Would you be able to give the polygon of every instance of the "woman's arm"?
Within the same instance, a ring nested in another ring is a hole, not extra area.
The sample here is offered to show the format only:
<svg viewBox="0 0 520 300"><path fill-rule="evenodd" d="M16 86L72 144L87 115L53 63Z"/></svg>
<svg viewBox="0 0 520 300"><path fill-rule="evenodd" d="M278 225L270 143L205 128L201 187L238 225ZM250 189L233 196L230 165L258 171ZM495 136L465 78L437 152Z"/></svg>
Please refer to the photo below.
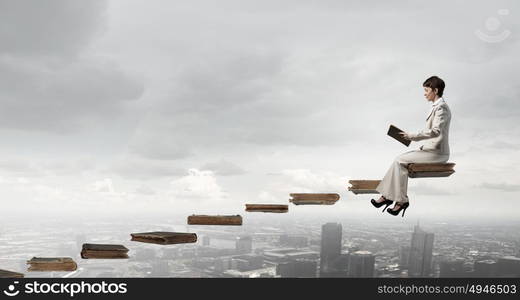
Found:
<svg viewBox="0 0 520 300"><path fill-rule="evenodd" d="M418 141L422 140L436 137L440 135L441 130L445 125L447 120L448 114L447 108L443 105L439 105L439 106L434 113L434 119L432 123L432 129L425 129L420 131L416 133L408 133L409 139L413 141Z"/></svg>

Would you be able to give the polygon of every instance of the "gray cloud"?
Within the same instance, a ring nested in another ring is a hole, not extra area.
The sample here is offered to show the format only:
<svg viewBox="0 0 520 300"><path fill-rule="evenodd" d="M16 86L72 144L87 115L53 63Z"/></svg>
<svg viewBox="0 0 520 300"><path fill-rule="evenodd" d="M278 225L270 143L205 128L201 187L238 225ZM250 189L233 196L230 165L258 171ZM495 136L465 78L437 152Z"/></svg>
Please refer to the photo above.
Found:
<svg viewBox="0 0 520 300"><path fill-rule="evenodd" d="M62 160L56 159L49 161L38 162L39 167L47 173L59 176L75 176L75 175L94 170L97 168L97 164L92 157L85 157L81 158L73 159L68 159Z"/></svg>
<svg viewBox="0 0 520 300"><path fill-rule="evenodd" d="M111 163L108 167L103 170L103 172L116 174L126 179L149 180L154 180L158 178L168 178L180 176L186 174L186 169L176 164L154 160L149 160L133 157L124 157L126 158L119 159Z"/></svg>
<svg viewBox="0 0 520 300"><path fill-rule="evenodd" d="M7 173L16 176L27 177L39 176L43 175L42 171L33 163L29 161L19 158L16 158L8 160L0 160L0 171L3 173Z"/></svg>
<svg viewBox="0 0 520 300"><path fill-rule="evenodd" d="M339 68L321 53L313 59L284 56L278 53L260 54L245 49L247 54L241 54L241 58L230 58L223 52L201 64L196 64L177 75L177 89L171 92L171 96L154 104L135 135L130 147L135 152L152 159L176 159L188 157L207 148L230 145L247 144L255 146L278 146L297 145L311 147L318 145L342 145L365 139L359 125L354 122L372 109L370 105L378 102L373 96L358 103L349 100L349 95L355 94L364 84L355 75L365 72L362 60ZM391 74L396 71L391 68L397 64L392 61L379 63ZM338 59L346 59L343 54ZM384 84L376 79L377 84ZM346 122L337 124L342 120Z"/></svg>
<svg viewBox="0 0 520 300"><path fill-rule="evenodd" d="M520 184L499 183L485 183L487 182L483 183L479 186L478 187L486 189L502 191L507 192L516 192L520 191Z"/></svg>
<svg viewBox="0 0 520 300"><path fill-rule="evenodd" d="M93 37L104 29L106 18L105 13L108 3L104 0L83 1L79 0L64 1L60 0L41 1L21 0L19 1L0 1L0 53L18 56L53 56L62 59L66 57L70 58L75 56L87 47Z"/></svg>
<svg viewBox="0 0 520 300"><path fill-rule="evenodd" d="M490 148L493 148L501 150L509 149L514 150L519 150L520 148L520 143L511 143L507 141L501 140L497 140L489 145Z"/></svg>
<svg viewBox="0 0 520 300"><path fill-rule="evenodd" d="M157 193L151 188L147 186L139 186L135 188L135 193L142 195L149 196L156 195Z"/></svg>
<svg viewBox="0 0 520 300"><path fill-rule="evenodd" d="M193 155L193 151L191 148L193 139L197 138L197 136L193 136L194 131L182 131L174 129L170 132L166 131L159 131L159 129L147 129L139 128L133 136L129 146L129 151L149 159L160 160L173 160L186 158ZM180 117L175 119L180 122Z"/></svg>
<svg viewBox="0 0 520 300"><path fill-rule="evenodd" d="M222 159L220 161L207 163L200 168L203 170L210 170L212 171L217 175L229 176L234 175L240 175L246 173L242 168L235 164L229 161Z"/></svg>
<svg viewBox="0 0 520 300"><path fill-rule="evenodd" d="M56 68L46 66L44 62L36 61L29 64L20 60L12 61L7 61L0 58L0 104L3 108L0 112L0 125L7 128L64 132L69 132L85 126L85 118L98 121L105 122L116 117L118 113L124 112L129 100L134 100L139 98L143 92L143 86L118 68L98 62L80 62L67 64Z"/></svg>
<svg viewBox="0 0 520 300"><path fill-rule="evenodd" d="M41 178L25 181L0 196L17 199L25 185L38 184L60 187L60 199L91 199L91 194L80 189L86 178L104 190L111 186L112 177L117 180L117 191L105 199L132 202L132 196L151 194L158 200L167 197L179 207L192 207L189 199L209 199L207 210L238 199L265 200L286 199L290 190L345 192L346 180L337 177L348 172L349 178L379 178L394 157L406 150L385 135L391 122L407 130L421 130L430 105L423 99L421 82L433 73L447 80L446 98L453 112L450 145L458 176L446 179L460 184L460 190L451 194L436 184L410 185L412 193L444 196L438 201L452 201L462 195L485 202L485 188L498 197L518 190L514 183L483 184L480 190L473 186L484 174L499 181L514 177L519 140L518 63L520 20L516 15L520 8L517 1L474 2L440 1L433 6L415 1L235 1L159 2L152 5L142 1L65 1L36 3L25 1L0 1L0 123L3 145L2 183L17 182L16 178L38 173ZM514 33L501 43L489 43L475 36L476 29L485 29L485 21L503 7L509 10L509 16L500 16L501 27ZM92 163L65 161L67 157L79 157L94 156ZM298 170L276 176L265 175L272 170ZM52 193L41 192L41 202L52 201ZM9 162L22 152L26 155L21 161ZM165 180L171 180L172 186L164 187Z"/></svg>
<svg viewBox="0 0 520 300"><path fill-rule="evenodd" d="M87 125L87 119L91 122L106 122L125 112L128 101L140 98L143 93L143 85L111 61L88 53L88 47L96 37L100 36L105 23L106 1L73 1L53 0L46 2L23 1L2 1L0 12L0 71L0 125L5 128L62 132L72 132Z"/></svg>
<svg viewBox="0 0 520 300"><path fill-rule="evenodd" d="M430 185L423 183L420 184L416 185L409 185L409 191L414 193L418 195L422 195L441 196L447 196L456 194L454 192L441 187Z"/></svg>

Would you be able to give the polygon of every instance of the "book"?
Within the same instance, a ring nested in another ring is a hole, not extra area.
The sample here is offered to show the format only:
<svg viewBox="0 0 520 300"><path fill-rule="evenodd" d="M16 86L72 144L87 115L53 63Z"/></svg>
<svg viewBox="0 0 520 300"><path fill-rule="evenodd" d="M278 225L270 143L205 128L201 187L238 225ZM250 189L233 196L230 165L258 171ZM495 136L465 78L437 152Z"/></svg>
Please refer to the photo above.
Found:
<svg viewBox="0 0 520 300"><path fill-rule="evenodd" d="M197 234L193 233L165 232L157 231L155 232L133 233L131 235L131 241L135 241L140 242L157 244L164 245L172 244L189 243L195 243L197 240Z"/></svg>
<svg viewBox="0 0 520 300"><path fill-rule="evenodd" d="M0 278L24 278L24 274L16 272L5 270L0 269Z"/></svg>
<svg viewBox="0 0 520 300"><path fill-rule="evenodd" d="M77 264L72 258L68 257L34 257L26 263L30 265L27 271L75 271L77 268Z"/></svg>
<svg viewBox="0 0 520 300"><path fill-rule="evenodd" d="M246 204L246 208L245 210L249 212L256 212L275 213L284 213L288 212L288 205L267 204Z"/></svg>
<svg viewBox="0 0 520 300"><path fill-rule="evenodd" d="M389 129L387 133L387 134L403 144L408 147L410 145L411 141L412 140L406 139L400 135L401 132L405 132L404 131L398 128L393 125L390 125Z"/></svg>
<svg viewBox="0 0 520 300"><path fill-rule="evenodd" d="M242 225L242 217L239 215L190 215L187 221L189 225Z"/></svg>
<svg viewBox="0 0 520 300"><path fill-rule="evenodd" d="M409 178L416 178L437 177L447 177L455 173L454 167L456 163L411 163L407 165L408 173Z"/></svg>
<svg viewBox="0 0 520 300"><path fill-rule="evenodd" d="M350 187L347 189L355 194L379 194L379 193L376 189L379 184L381 180L349 180Z"/></svg>
<svg viewBox="0 0 520 300"><path fill-rule="evenodd" d="M296 205L332 205L339 200L340 196L336 193L292 193L289 195L293 198L288 200Z"/></svg>
<svg viewBox="0 0 520 300"><path fill-rule="evenodd" d="M87 243L82 245L81 257L84 259L124 259L129 258L127 254L129 250L125 246L121 245L111 244L95 244Z"/></svg>

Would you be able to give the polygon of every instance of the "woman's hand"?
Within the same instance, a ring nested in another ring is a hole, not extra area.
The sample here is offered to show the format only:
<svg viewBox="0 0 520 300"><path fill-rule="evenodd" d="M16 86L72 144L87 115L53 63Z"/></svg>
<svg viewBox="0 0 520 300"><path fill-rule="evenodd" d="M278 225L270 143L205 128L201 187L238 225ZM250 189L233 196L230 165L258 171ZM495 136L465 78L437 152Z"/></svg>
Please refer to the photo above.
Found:
<svg viewBox="0 0 520 300"><path fill-rule="evenodd" d="M407 140L411 140L411 139L408 133L404 132L400 132L399 134L405 139Z"/></svg>

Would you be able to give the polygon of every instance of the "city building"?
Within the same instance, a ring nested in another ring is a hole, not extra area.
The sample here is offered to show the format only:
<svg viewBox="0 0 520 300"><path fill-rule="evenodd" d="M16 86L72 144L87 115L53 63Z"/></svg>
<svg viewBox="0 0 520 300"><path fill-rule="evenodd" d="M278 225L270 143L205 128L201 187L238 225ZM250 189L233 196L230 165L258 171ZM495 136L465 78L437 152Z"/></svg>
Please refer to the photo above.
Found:
<svg viewBox="0 0 520 300"><path fill-rule="evenodd" d="M271 264L275 265L297 259L302 259L313 260L317 261L319 258L319 254L318 252L300 249L288 248L282 248L280 249L272 249L263 252L263 256L265 260L265 262Z"/></svg>
<svg viewBox="0 0 520 300"><path fill-rule="evenodd" d="M367 251L357 251L350 254L348 258L348 277L374 277L375 261L375 256L371 252Z"/></svg>
<svg viewBox="0 0 520 300"><path fill-rule="evenodd" d="M464 270L464 260L460 259L445 259L440 262L439 265L440 272L439 277L447 278L460 277L466 277L467 275Z"/></svg>
<svg viewBox="0 0 520 300"><path fill-rule="evenodd" d="M497 262L494 260L490 259L487 259L483 260L479 260L474 262L474 269L473 276L476 277L480 277L484 278L493 277L495 276L497 266Z"/></svg>
<svg viewBox="0 0 520 300"><path fill-rule="evenodd" d="M279 241L280 246L290 247L295 248L300 248L307 247L309 244L308 238L306 236L300 235L295 235L285 234L280 236Z"/></svg>
<svg viewBox="0 0 520 300"><path fill-rule="evenodd" d="M408 273L409 277L430 277L432 272L432 256L433 250L434 234L425 231L420 228L419 225L416 225L412 234L409 259L408 269Z"/></svg>
<svg viewBox="0 0 520 300"><path fill-rule="evenodd" d="M338 223L327 223L322 226L321 237L320 260L320 277L337 277L338 270L333 266L338 265L338 260L341 256L342 238L342 225Z"/></svg>
<svg viewBox="0 0 520 300"><path fill-rule="evenodd" d="M497 277L520 277L520 257L510 256L505 256L498 259L496 267L496 273Z"/></svg>
<svg viewBox="0 0 520 300"><path fill-rule="evenodd" d="M276 274L283 278L312 278L316 277L317 269L317 262L314 260L298 259L291 261L287 262L278 264L276 268Z"/></svg>
<svg viewBox="0 0 520 300"><path fill-rule="evenodd" d="M399 250L399 261L400 269L407 269L409 265L410 249L412 248L409 246L401 246Z"/></svg>

